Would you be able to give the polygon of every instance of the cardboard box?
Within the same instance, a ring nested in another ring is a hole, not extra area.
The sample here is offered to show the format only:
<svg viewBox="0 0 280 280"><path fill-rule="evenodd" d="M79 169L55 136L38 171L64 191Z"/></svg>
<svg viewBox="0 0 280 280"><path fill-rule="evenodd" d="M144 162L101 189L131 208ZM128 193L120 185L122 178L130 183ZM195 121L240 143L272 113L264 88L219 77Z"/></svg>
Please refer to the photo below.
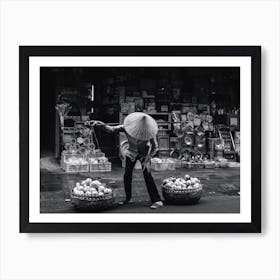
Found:
<svg viewBox="0 0 280 280"><path fill-rule="evenodd" d="M148 114L152 114L157 112L154 106L148 106L147 108L147 112Z"/></svg>
<svg viewBox="0 0 280 280"><path fill-rule="evenodd" d="M168 112L168 108L169 110L168 105L161 105L160 110L162 112Z"/></svg>
<svg viewBox="0 0 280 280"><path fill-rule="evenodd" d="M121 103L121 112L124 113L130 113L135 112L135 103L133 102L129 102L124 103Z"/></svg>

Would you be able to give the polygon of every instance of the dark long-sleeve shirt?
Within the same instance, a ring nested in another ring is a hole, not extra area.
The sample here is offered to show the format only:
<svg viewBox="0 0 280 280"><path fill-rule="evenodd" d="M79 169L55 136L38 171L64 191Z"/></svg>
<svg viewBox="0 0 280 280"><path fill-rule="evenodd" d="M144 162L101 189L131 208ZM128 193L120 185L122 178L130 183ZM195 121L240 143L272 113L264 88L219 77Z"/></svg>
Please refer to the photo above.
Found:
<svg viewBox="0 0 280 280"><path fill-rule="evenodd" d="M146 156L151 156L151 157L155 155L158 149L158 143L156 137L149 140L148 141L138 140L130 136L125 130L123 125L111 126L104 124L102 124L102 128L107 132L112 133L124 132L126 135L128 140L129 146L125 153L126 157L127 156L133 161L135 160L137 156L144 158L148 157Z"/></svg>

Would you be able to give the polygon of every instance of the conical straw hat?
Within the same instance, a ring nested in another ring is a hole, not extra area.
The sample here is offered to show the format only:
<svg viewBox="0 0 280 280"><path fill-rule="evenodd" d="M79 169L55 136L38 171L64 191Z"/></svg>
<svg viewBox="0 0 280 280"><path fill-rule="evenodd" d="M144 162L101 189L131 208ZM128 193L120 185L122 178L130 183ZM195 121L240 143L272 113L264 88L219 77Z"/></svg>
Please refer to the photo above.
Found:
<svg viewBox="0 0 280 280"><path fill-rule="evenodd" d="M134 138L138 140L147 141L155 137L158 131L158 126L155 120L150 116L144 113L140 112L130 113L125 119L124 122L124 128L129 135Z"/></svg>

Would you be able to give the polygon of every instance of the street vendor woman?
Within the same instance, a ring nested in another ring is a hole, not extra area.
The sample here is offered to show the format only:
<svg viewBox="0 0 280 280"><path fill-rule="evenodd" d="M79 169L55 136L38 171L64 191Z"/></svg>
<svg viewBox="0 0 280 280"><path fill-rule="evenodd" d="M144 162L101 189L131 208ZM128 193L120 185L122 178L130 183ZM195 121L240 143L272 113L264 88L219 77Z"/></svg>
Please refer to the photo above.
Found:
<svg viewBox="0 0 280 280"><path fill-rule="evenodd" d="M155 154L158 148L156 137L158 130L158 126L155 120L150 116L141 112L136 112L128 115L125 119L123 125L110 126L100 121L89 121L89 125L100 127L107 132L111 133L118 132L125 132L129 145L125 153L126 158L124 178L124 186L126 195L126 199L120 204L125 204L131 202L131 187L133 170L137 160L141 162L144 177L146 185L152 204L149 208L155 209L163 206L163 202L162 202L155 183L151 173L151 159Z"/></svg>

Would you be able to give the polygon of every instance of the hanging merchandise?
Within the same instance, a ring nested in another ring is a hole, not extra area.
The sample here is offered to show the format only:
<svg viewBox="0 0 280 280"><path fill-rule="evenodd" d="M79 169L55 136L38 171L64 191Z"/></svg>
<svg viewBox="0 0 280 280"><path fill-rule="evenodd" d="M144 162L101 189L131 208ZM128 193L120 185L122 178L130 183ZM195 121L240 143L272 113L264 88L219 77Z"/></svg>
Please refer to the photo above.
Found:
<svg viewBox="0 0 280 280"><path fill-rule="evenodd" d="M223 150L224 148L224 142L222 138L217 138L215 142L215 150Z"/></svg>
<svg viewBox="0 0 280 280"><path fill-rule="evenodd" d="M95 147L94 143L91 143L87 144L87 146L88 150L92 151L96 148Z"/></svg>
<svg viewBox="0 0 280 280"><path fill-rule="evenodd" d="M207 121L203 121L205 122L202 122L202 126L205 131L208 131L209 129L209 123Z"/></svg>
<svg viewBox="0 0 280 280"><path fill-rule="evenodd" d="M178 149L172 149L170 153L170 157L178 159L180 157L180 153Z"/></svg>
<svg viewBox="0 0 280 280"><path fill-rule="evenodd" d="M194 117L195 115L191 112L190 111L187 115L187 120L190 121L194 121Z"/></svg>
<svg viewBox="0 0 280 280"><path fill-rule="evenodd" d="M194 122L193 120L194 126L200 126L201 124L201 120L200 116L196 115L194 115Z"/></svg>
<svg viewBox="0 0 280 280"><path fill-rule="evenodd" d="M195 143L196 149L203 150L205 153L206 151L206 141L205 132L202 127L198 127L200 128L196 129L195 138Z"/></svg>
<svg viewBox="0 0 280 280"><path fill-rule="evenodd" d="M223 139L223 156L228 159L230 160L234 160L236 152L235 151L235 145L232 134L229 128L224 126L218 129L218 132L221 139Z"/></svg>
<svg viewBox="0 0 280 280"><path fill-rule="evenodd" d="M184 144L187 146L192 146L193 144L193 135L189 134L187 134L184 138Z"/></svg>
<svg viewBox="0 0 280 280"><path fill-rule="evenodd" d="M71 144L69 148L69 152L72 154L78 153L77 152L77 148L75 144Z"/></svg>
<svg viewBox="0 0 280 280"><path fill-rule="evenodd" d="M70 143L66 143L64 146L65 150L69 151L71 146L71 144Z"/></svg>
<svg viewBox="0 0 280 280"><path fill-rule="evenodd" d="M55 107L55 108L58 113L60 122L61 130L65 129L64 128L64 120L71 108L71 106L67 103L60 103L62 104L57 104Z"/></svg>
<svg viewBox="0 0 280 280"><path fill-rule="evenodd" d="M193 155L193 149L189 147L189 148L182 149L181 154L182 152L182 159L185 161L189 161Z"/></svg>
<svg viewBox="0 0 280 280"><path fill-rule="evenodd" d="M80 132L81 137L90 137L91 133L91 132L90 128L86 127L82 127L84 128L81 128L79 132Z"/></svg>
<svg viewBox="0 0 280 280"><path fill-rule="evenodd" d="M210 123L213 121L213 117L210 115L206 115L206 120L209 124Z"/></svg>
<svg viewBox="0 0 280 280"><path fill-rule="evenodd" d="M77 138L77 143L79 144L83 144L84 142L84 138L80 137Z"/></svg>
<svg viewBox="0 0 280 280"><path fill-rule="evenodd" d="M78 152L81 154L85 154L86 152L86 148L84 146L80 146Z"/></svg>
<svg viewBox="0 0 280 280"><path fill-rule="evenodd" d="M173 122L173 131L175 135L179 138L182 138L184 135L185 134L183 130L181 122L180 115L178 112L174 111L171 114L171 115Z"/></svg>
<svg viewBox="0 0 280 280"><path fill-rule="evenodd" d="M73 137L70 142L64 145L65 150L61 154L61 167L67 172L75 173L80 172L102 172L111 171L111 164L99 148L99 143L97 138L93 127L87 127L86 126L76 129L78 135ZM68 154L71 155L71 158L65 156ZM83 125L87 125L87 121L86 123ZM95 145L93 141L95 141L96 145ZM97 144L97 149L95 149Z"/></svg>
<svg viewBox="0 0 280 280"><path fill-rule="evenodd" d="M91 142L92 141L88 138L84 138L83 141L84 146L85 145L89 145Z"/></svg>

